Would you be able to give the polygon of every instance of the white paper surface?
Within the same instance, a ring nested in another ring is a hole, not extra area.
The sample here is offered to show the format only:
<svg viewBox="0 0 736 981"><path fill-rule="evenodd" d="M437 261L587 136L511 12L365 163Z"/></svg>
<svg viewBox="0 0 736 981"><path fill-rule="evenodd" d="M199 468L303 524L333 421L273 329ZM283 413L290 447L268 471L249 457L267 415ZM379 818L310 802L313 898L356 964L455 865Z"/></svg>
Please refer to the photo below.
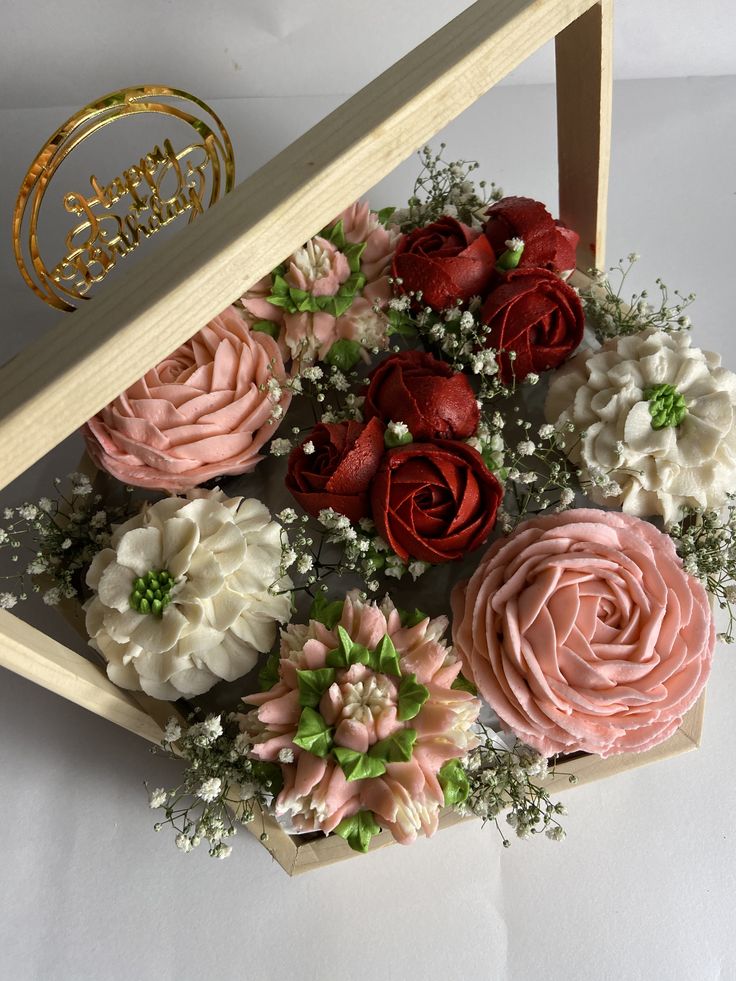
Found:
<svg viewBox="0 0 736 981"><path fill-rule="evenodd" d="M143 981L214 978L243 981L454 981L465 978L511 981L724 981L735 978L736 786L732 773L736 652L719 648L709 689L702 750L567 793L566 842L531 841L502 850L494 830L471 822L404 849L398 846L290 881L252 837L240 834L226 863L177 852L170 836L154 834L142 781L165 785L172 780L169 762L150 756L143 741L8 673L0 673L0 978L16 981ZM660 274L673 287L700 294L693 312L698 344L723 351L726 366L736 370L732 287L736 256L736 184L734 180L736 79L619 83L616 90L609 229L609 257L642 252L632 287L650 284ZM553 89L520 86L490 93L443 134L452 156L479 157L485 174L507 190L555 202ZM4 354L9 355L58 318L25 288L13 264L9 232L12 201L28 161L64 115L58 111L10 112L0 112L5 181L0 189L0 284L0 328ZM234 138L240 179L331 109L336 98L216 102ZM4 492L0 504L45 492L47 478L75 461L77 442ZM378 205L399 203L411 190L414 162L394 173L371 198ZM69 639L52 612L42 609L43 627Z"/></svg>

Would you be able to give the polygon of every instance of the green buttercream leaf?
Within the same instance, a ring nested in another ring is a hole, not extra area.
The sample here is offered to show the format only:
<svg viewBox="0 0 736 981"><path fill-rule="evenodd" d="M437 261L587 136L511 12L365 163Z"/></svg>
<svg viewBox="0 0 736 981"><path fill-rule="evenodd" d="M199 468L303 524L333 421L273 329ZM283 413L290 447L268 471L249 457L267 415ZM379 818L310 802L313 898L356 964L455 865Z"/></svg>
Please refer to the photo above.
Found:
<svg viewBox="0 0 736 981"><path fill-rule="evenodd" d="M376 670L382 673L400 676L401 672L398 654L394 645L389 635L385 635L373 651L377 665Z"/></svg>
<svg viewBox="0 0 736 981"><path fill-rule="evenodd" d="M269 690L280 680L279 669L280 656L278 652L273 652L268 657L265 663L258 673L258 680L261 691L265 691Z"/></svg>
<svg viewBox="0 0 736 981"><path fill-rule="evenodd" d="M340 600L336 600L332 602L328 602L324 594L321 590L315 598L309 610L309 618L323 623L328 629L333 630L343 614L344 601Z"/></svg>
<svg viewBox="0 0 736 981"><path fill-rule="evenodd" d="M345 839L353 850L363 853L367 852L372 838L380 833L381 829L371 811L361 811L356 814L342 820L334 829L334 833Z"/></svg>
<svg viewBox="0 0 736 981"><path fill-rule="evenodd" d="M337 630L340 643L339 648L328 653L326 659L327 666L336 668L347 667L356 663L364 664L376 669L377 665L377 660L372 652L362 645L354 643L343 626L338 626Z"/></svg>
<svg viewBox="0 0 736 981"><path fill-rule="evenodd" d="M399 686L398 719L404 722L413 718L420 712L422 706L429 696L429 691L425 686L417 682L415 673L403 677Z"/></svg>
<svg viewBox="0 0 736 981"><path fill-rule="evenodd" d="M348 668L348 658L341 646L339 648L329 651L326 656L325 663L328 667L335 668Z"/></svg>
<svg viewBox="0 0 736 981"><path fill-rule="evenodd" d="M277 297L285 297L289 295L290 287L281 274L275 274L273 277L272 294ZM272 302L271 297L268 300Z"/></svg>
<svg viewBox="0 0 736 981"><path fill-rule="evenodd" d="M357 363L360 359L362 350L361 346L358 342L347 339L340 339L334 343L328 352L325 359L329 364L334 366L344 373L349 372Z"/></svg>
<svg viewBox="0 0 736 981"><path fill-rule="evenodd" d="M333 749L334 755L342 769L347 781L352 781L380 776L386 771L386 765L382 759L347 748L338 746Z"/></svg>
<svg viewBox="0 0 736 981"><path fill-rule="evenodd" d="M387 312L389 321L389 325L386 332L390 335L397 334L401 336L411 337L415 337L417 332L407 313L401 310L389 309Z"/></svg>
<svg viewBox="0 0 736 981"><path fill-rule="evenodd" d="M342 250L348 261L351 272L356 273L360 272L360 261L366 247L366 242L348 245Z"/></svg>
<svg viewBox="0 0 736 981"><path fill-rule="evenodd" d="M465 801L469 793L469 784L467 776L459 760L453 759L444 763L439 772L438 779L444 795L444 802L446 806L456 805Z"/></svg>
<svg viewBox="0 0 736 981"><path fill-rule="evenodd" d="M354 296L353 292L345 295L336 295L332 297L325 298L325 301L323 309L331 315L337 318L343 315L349 309L353 302ZM347 342L351 344L356 342Z"/></svg>
<svg viewBox="0 0 736 981"><path fill-rule="evenodd" d="M275 306L283 308L291 308L292 302L288 295L281 296L275 294L268 297L268 302Z"/></svg>
<svg viewBox="0 0 736 981"><path fill-rule="evenodd" d="M403 729L374 744L368 751L368 755L387 763L406 762L411 760L414 746L417 736L416 729Z"/></svg>
<svg viewBox="0 0 736 981"><path fill-rule="evenodd" d="M323 758L327 756L332 748L333 728L328 727L321 715L311 707L305 706L302 711L296 735L293 739L294 744L305 750Z"/></svg>
<svg viewBox="0 0 736 981"><path fill-rule="evenodd" d="M464 691L476 696L478 693L476 686L461 674L459 674L451 685L451 689Z"/></svg>
<svg viewBox="0 0 736 981"><path fill-rule="evenodd" d="M396 210L395 206L389 206L377 211L377 218L379 223L385 227L389 222Z"/></svg>
<svg viewBox="0 0 736 981"><path fill-rule="evenodd" d="M342 251L346 244L346 240L344 230L344 221L341 219L332 226L324 228L320 233L320 237L329 241Z"/></svg>
<svg viewBox="0 0 736 981"><path fill-rule="evenodd" d="M514 250L508 249L501 254L496 263L496 268L501 271L506 271L514 269L518 267L521 258L524 250L523 244L519 249Z"/></svg>
<svg viewBox="0 0 736 981"><path fill-rule="evenodd" d="M297 671L297 677L299 689L299 702L301 706L317 707L324 693L333 683L335 679L335 668L326 667L321 669L311 670L303 670Z"/></svg>
<svg viewBox="0 0 736 981"><path fill-rule="evenodd" d="M279 325L271 321L265 320L255 322L251 327L251 331L260 332L267 334L276 340L279 336L280 330Z"/></svg>
<svg viewBox="0 0 736 981"><path fill-rule="evenodd" d="M417 625L427 619L428 615L416 607L413 612L401 609L399 611L401 626L405 628L410 628Z"/></svg>
<svg viewBox="0 0 736 981"><path fill-rule="evenodd" d="M254 779L265 791L277 797L283 787L283 774L280 766L276 763L263 761L253 761L251 765L251 769Z"/></svg>

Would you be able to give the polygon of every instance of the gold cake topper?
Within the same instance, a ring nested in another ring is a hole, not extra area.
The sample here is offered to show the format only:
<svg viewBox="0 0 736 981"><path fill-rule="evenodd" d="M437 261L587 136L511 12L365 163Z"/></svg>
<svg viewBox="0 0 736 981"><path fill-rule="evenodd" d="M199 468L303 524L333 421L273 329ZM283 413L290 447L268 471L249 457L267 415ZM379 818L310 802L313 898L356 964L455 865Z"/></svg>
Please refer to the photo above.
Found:
<svg viewBox="0 0 736 981"><path fill-rule="evenodd" d="M219 118L204 102L183 91L160 86L143 86L112 93L74 114L48 140L28 170L17 199L13 216L13 238L16 261L28 286L50 305L66 311L75 310L75 302L89 298L90 287L104 279L117 262L182 215L190 222L234 186L234 161L231 141ZM197 139L177 149L169 136L161 139L152 149L107 180L93 174L89 177L90 192L73 191L62 195L63 209L73 216L73 224L64 238L64 253L48 262L42 257L39 242L39 222L43 200L59 167L82 142L112 122L140 113L161 114L180 121L193 129ZM27 252L23 244L27 233Z"/></svg>

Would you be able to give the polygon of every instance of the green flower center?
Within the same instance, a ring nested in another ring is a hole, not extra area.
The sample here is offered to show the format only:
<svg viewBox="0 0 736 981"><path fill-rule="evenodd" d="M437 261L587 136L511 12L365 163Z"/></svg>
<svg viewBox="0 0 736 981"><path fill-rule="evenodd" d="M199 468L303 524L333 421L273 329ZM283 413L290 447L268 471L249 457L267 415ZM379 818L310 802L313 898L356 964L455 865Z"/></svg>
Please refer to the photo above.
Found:
<svg viewBox="0 0 736 981"><path fill-rule="evenodd" d="M134 581L133 588L129 601L131 608L142 614L151 614L161 617L165 608L171 601L170 593L175 581L172 575L166 570L152 570Z"/></svg>
<svg viewBox="0 0 736 981"><path fill-rule="evenodd" d="M683 396L678 392L676 388L668 383L662 383L647 388L644 392L644 397L649 403L649 409L652 420L651 424L653 429L658 430L670 427L676 427L681 423L687 413L687 407Z"/></svg>

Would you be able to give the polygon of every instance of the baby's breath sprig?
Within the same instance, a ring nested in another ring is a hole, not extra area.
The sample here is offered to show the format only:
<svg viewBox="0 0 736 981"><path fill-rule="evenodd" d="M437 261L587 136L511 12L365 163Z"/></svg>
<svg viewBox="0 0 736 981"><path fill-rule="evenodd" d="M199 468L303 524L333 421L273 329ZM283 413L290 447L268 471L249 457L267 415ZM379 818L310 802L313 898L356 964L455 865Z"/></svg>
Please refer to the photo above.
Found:
<svg viewBox="0 0 736 981"><path fill-rule="evenodd" d="M468 225L478 227L482 224L485 212L491 203L503 197L503 191L492 182L480 181L476 186L470 175L480 167L477 161L445 161L441 155L447 145L441 142L440 151L436 154L428 145L418 152L422 168L415 182L414 190L406 208L395 211L391 219L405 233L436 220L445 214L454 217Z"/></svg>
<svg viewBox="0 0 736 981"><path fill-rule="evenodd" d="M225 842L237 833L237 824L246 825L255 820L257 813L280 788L281 775L279 766L248 759L252 741L246 734L239 732L233 714L226 717L223 726L223 715L209 715L202 721L193 721L195 716L190 717L190 724L183 729L175 718L170 719L164 732L161 751L154 748L152 752L162 752L169 758L186 761L182 782L174 789L157 788L149 792L149 804L152 809L162 809L166 819L154 824L154 830L160 831L169 824L176 833L175 843L181 851L188 853L205 839L209 843L209 856L222 859L228 857L233 848ZM260 839L267 840L265 830Z"/></svg>
<svg viewBox="0 0 736 981"><path fill-rule="evenodd" d="M736 495L731 495L727 504L722 511L703 509L691 507L685 508L681 520L667 529L683 562L686 571L701 581L709 593L717 599L720 608L726 612L728 619L726 630L718 634L718 639L729 644L736 640Z"/></svg>
<svg viewBox="0 0 736 981"><path fill-rule="evenodd" d="M6 524L0 526L0 549L9 549L11 562L17 564L18 572L1 578L16 583L15 589L0 591L0 609L9 609L27 598L28 592L43 592L43 601L50 606L80 594L83 577L96 553L109 545L112 525L127 520L133 510L131 488L125 488L121 502L117 504L95 493L88 475L73 472L64 479L54 478L56 498L42 497L35 503L27 502L15 507L5 507L3 514Z"/></svg>
<svg viewBox="0 0 736 981"><path fill-rule="evenodd" d="M590 287L580 293L587 319L600 342L613 337L630 335L651 327L670 332L688 329L691 325L690 319L684 312L696 298L694 293L684 295L675 289L673 302L666 284L659 278L655 280L658 293L658 306L649 301L649 295L646 289L625 299L622 294L625 281L633 266L640 258L638 253L630 253L626 259L620 259L617 265L610 267L608 272L596 269L591 270L589 274L593 281ZM616 287L611 282L611 273L618 279Z"/></svg>
<svg viewBox="0 0 736 981"><path fill-rule="evenodd" d="M535 430L532 421L522 418L518 405L503 413L497 410L491 411L484 405L476 436L467 441L482 454L486 464L506 487L504 504L499 510L497 519L503 532L510 533L523 519L549 511L557 513L573 506L579 482L578 471L569 461L564 449L565 435L550 424L543 424ZM536 376L532 376L525 382L534 384Z"/></svg>
<svg viewBox="0 0 736 981"><path fill-rule="evenodd" d="M455 807L462 813L473 813L485 823L493 821L502 838L504 847L510 847L510 841L502 831L498 819L507 810L506 823L515 830L517 838L526 839L543 832L550 840L561 841L566 835L557 818L567 813L565 806L550 799L548 791L540 784L549 776L553 775L555 768L549 768L548 760L531 747L505 734L498 734L480 725L483 735L481 744L470 752L463 764L470 790L465 801ZM578 779L571 775L568 780L574 784Z"/></svg>
<svg viewBox="0 0 736 981"><path fill-rule="evenodd" d="M391 551L390 547L377 533L372 519L362 519L356 527L347 517L329 508L323 509L315 522L305 515L299 517L293 508L286 508L277 515L282 524L295 527L282 534L282 560L279 575L301 576L295 587L295 591L303 590L312 596L327 589L326 580L332 577L357 576L368 594L375 594L380 588L378 573L390 578L400 579L408 573L415 581L431 567L428 563L412 560L407 564Z"/></svg>

